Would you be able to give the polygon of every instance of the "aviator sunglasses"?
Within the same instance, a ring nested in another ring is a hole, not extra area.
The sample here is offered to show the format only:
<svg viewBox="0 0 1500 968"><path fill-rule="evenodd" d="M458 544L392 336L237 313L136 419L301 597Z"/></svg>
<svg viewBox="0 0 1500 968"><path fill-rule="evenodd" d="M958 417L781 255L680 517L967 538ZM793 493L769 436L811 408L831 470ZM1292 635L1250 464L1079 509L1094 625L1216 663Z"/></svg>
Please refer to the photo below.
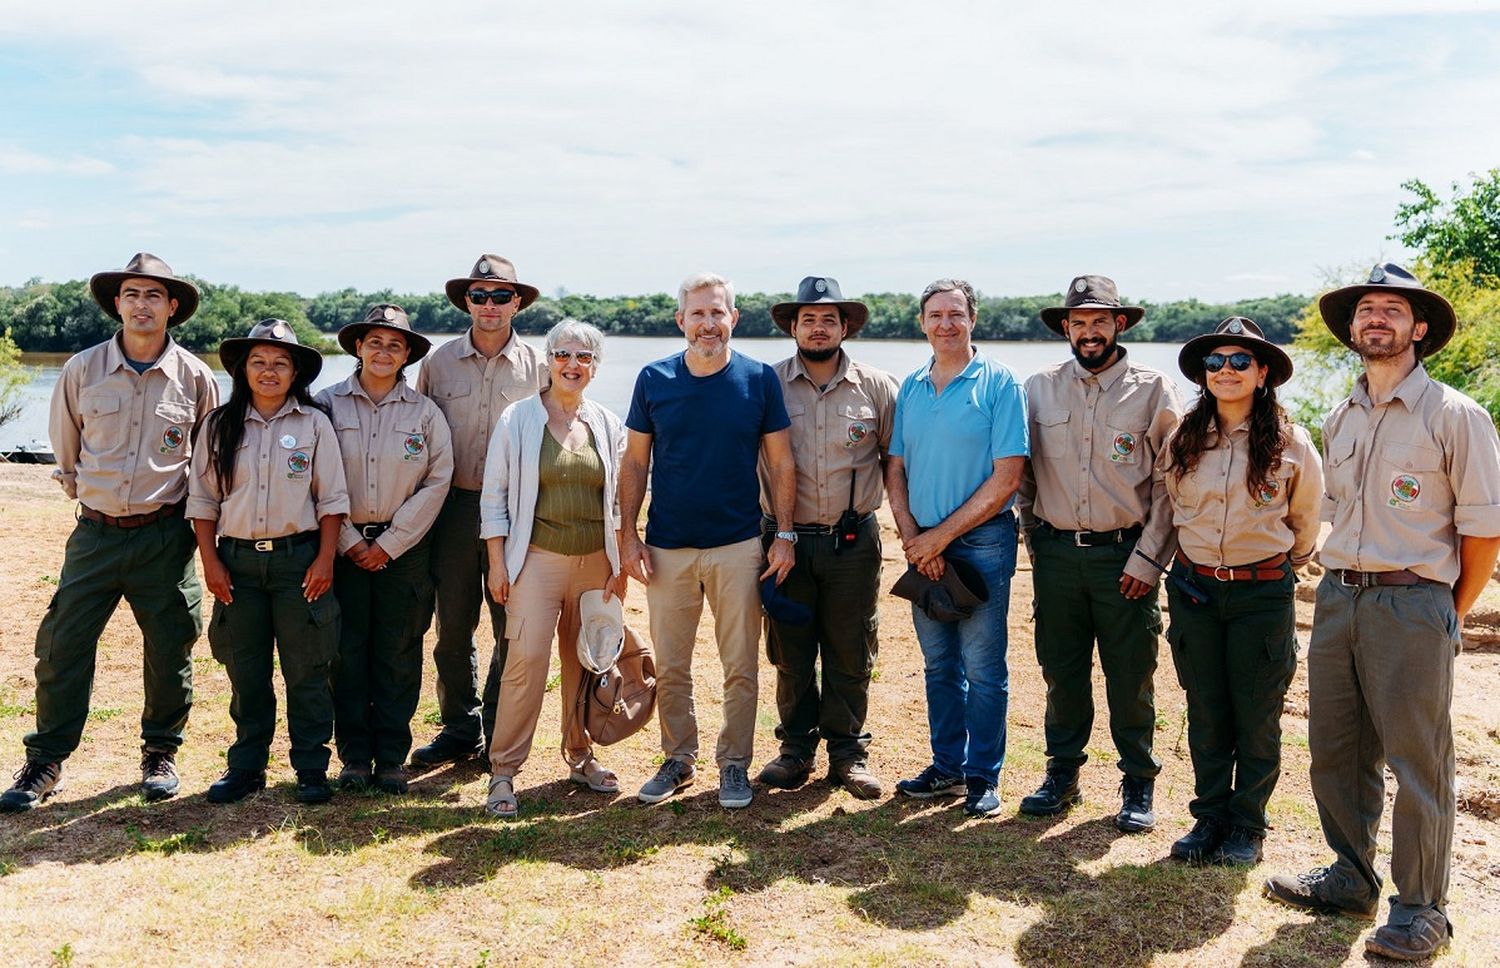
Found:
<svg viewBox="0 0 1500 968"><path fill-rule="evenodd" d="M580 365L588 366L593 364L595 356L594 352L589 350L574 350L560 348L549 351L552 359L559 363L565 363L575 358Z"/></svg>
<svg viewBox="0 0 1500 968"><path fill-rule="evenodd" d="M467 292L468 299L476 305L481 305L491 301L499 305L507 304L519 294L510 290L503 290L493 291L472 289Z"/></svg>
<svg viewBox="0 0 1500 968"><path fill-rule="evenodd" d="M1236 371L1242 372L1249 369L1255 362L1254 356L1247 352L1236 352L1227 356L1216 352L1205 356L1202 361L1206 371L1210 373L1218 373L1227 363Z"/></svg>

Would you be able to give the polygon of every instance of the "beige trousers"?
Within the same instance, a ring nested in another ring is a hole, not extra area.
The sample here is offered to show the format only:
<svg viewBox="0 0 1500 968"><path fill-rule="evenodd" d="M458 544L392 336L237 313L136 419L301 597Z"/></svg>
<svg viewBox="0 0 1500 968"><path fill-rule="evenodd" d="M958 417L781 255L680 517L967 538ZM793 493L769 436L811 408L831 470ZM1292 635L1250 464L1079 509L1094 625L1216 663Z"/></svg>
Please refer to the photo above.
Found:
<svg viewBox="0 0 1500 968"><path fill-rule="evenodd" d="M732 544L708 549L667 549L648 547L652 570L647 597L657 673L659 718L665 756L692 764L700 751L691 666L697 629L705 598L714 616L715 635L723 674L723 723L715 750L718 768L734 764L748 770L752 756L758 692L758 656L762 622L758 577L763 568L761 541L756 537Z"/></svg>
<svg viewBox="0 0 1500 968"><path fill-rule="evenodd" d="M576 714L576 701L583 673L575 648L580 625L579 598L584 591L602 588L610 576L610 566L603 551L577 556L557 554L531 546L523 566L512 586L506 609L506 636L509 650L500 687L499 713L490 747L491 775L515 776L530 754L548 677L555 631L561 668L562 747L566 760L577 763L590 753L588 741Z"/></svg>

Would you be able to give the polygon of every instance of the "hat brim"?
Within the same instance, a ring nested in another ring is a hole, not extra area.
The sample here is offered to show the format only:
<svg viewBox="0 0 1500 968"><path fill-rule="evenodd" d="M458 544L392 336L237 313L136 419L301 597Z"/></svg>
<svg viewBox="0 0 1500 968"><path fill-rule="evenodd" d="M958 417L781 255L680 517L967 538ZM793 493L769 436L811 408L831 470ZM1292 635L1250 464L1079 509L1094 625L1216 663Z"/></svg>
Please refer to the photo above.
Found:
<svg viewBox="0 0 1500 968"><path fill-rule="evenodd" d="M196 287L185 280L141 272L109 271L94 274L90 279L89 286L92 297L106 314L117 321L122 321L115 304L122 281L132 278L143 278L160 282L167 288L169 296L178 302L177 310L168 321L168 328L181 324L193 316L199 306L200 295Z"/></svg>
<svg viewBox="0 0 1500 968"><path fill-rule="evenodd" d="M1430 357L1439 351L1450 341L1456 330L1456 316L1450 303L1439 294L1423 289L1367 283L1334 290L1319 298L1319 311L1325 325L1341 343L1353 350L1353 345L1350 331L1353 313L1360 299L1370 292L1382 292L1403 297L1417 309L1426 321L1428 329L1420 345L1418 358Z"/></svg>
<svg viewBox="0 0 1500 968"><path fill-rule="evenodd" d="M372 329L384 329L398 333L406 339L409 348L408 365L422 359L431 349L431 340L416 331L362 320L346 325L339 330L336 337L339 344L349 355L358 356L356 342L364 337Z"/></svg>
<svg viewBox="0 0 1500 968"><path fill-rule="evenodd" d="M1138 323L1145 313L1144 308L1131 306L1111 306L1099 304L1086 304L1072 307L1049 307L1041 310L1040 317L1045 325L1059 335L1066 336L1065 322L1069 313L1074 310L1106 310L1115 315L1125 315L1126 321L1119 331L1122 333Z"/></svg>
<svg viewBox="0 0 1500 968"><path fill-rule="evenodd" d="M1282 385L1291 377L1294 367L1289 354L1272 342L1246 333L1211 333L1195 337L1184 344L1179 353L1178 363L1180 371L1196 384L1203 385L1205 375L1203 357L1219 346L1226 345L1239 346L1251 352L1258 362L1267 367L1267 382L1272 388Z"/></svg>
<svg viewBox="0 0 1500 968"><path fill-rule="evenodd" d="M244 361L251 349L258 344L283 348L289 351L297 362L298 376L305 375L308 384L312 383L321 371L323 364L322 354L315 348L279 340L253 337L234 337L222 341L218 350L221 364L226 371L233 373Z"/></svg>
<svg viewBox="0 0 1500 968"><path fill-rule="evenodd" d="M868 317L868 308L863 302L853 301L820 300L813 302L798 302L792 301L773 304L770 311L773 322L786 334L790 335L799 309L805 306L834 306L840 310L842 320L847 326L845 338L852 337L866 324Z"/></svg>
<svg viewBox="0 0 1500 968"><path fill-rule="evenodd" d="M523 310L539 297L540 291L535 287L517 282L511 282L489 278L466 277L449 280L445 285L445 292L451 303L466 315L470 314L465 293L474 283L501 284L513 286L521 297L518 311Z"/></svg>

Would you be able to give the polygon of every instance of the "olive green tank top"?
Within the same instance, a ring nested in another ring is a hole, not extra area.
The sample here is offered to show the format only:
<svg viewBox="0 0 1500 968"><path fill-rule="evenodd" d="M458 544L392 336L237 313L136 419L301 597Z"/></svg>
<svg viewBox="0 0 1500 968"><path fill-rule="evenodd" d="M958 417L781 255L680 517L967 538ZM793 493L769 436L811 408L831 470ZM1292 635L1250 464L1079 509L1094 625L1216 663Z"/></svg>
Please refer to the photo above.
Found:
<svg viewBox="0 0 1500 968"><path fill-rule="evenodd" d="M543 427L539 469L539 486L530 544L544 550L567 555L582 555L604 550L603 503L604 468L591 432L588 447L580 451L569 450L561 446L550 431Z"/></svg>

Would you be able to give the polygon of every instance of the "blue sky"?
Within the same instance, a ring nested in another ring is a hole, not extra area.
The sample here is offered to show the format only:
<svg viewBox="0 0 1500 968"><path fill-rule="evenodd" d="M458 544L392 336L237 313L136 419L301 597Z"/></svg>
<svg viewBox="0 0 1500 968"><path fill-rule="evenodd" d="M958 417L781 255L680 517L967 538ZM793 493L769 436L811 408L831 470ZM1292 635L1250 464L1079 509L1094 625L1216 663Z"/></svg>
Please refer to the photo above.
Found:
<svg viewBox="0 0 1500 968"><path fill-rule="evenodd" d="M536 286L602 294L666 291L700 268L727 273L741 290L787 290L806 273L837 275L847 291L917 290L935 276L964 275L992 294L1053 293L1082 271L1112 274L1130 298L1229 298L1318 289L1332 271L1402 251L1388 239L1402 180L1417 176L1439 187L1500 164L1500 2L1396 2L1058 3L1030 11L1003 4L854 2L693 5L682 3L446 3L429 10L346 3L222 5L177 0L143 8L93 2L19 5L0 24L0 283L84 277L145 249L202 278L256 288L434 290L485 250L508 255Z"/></svg>

